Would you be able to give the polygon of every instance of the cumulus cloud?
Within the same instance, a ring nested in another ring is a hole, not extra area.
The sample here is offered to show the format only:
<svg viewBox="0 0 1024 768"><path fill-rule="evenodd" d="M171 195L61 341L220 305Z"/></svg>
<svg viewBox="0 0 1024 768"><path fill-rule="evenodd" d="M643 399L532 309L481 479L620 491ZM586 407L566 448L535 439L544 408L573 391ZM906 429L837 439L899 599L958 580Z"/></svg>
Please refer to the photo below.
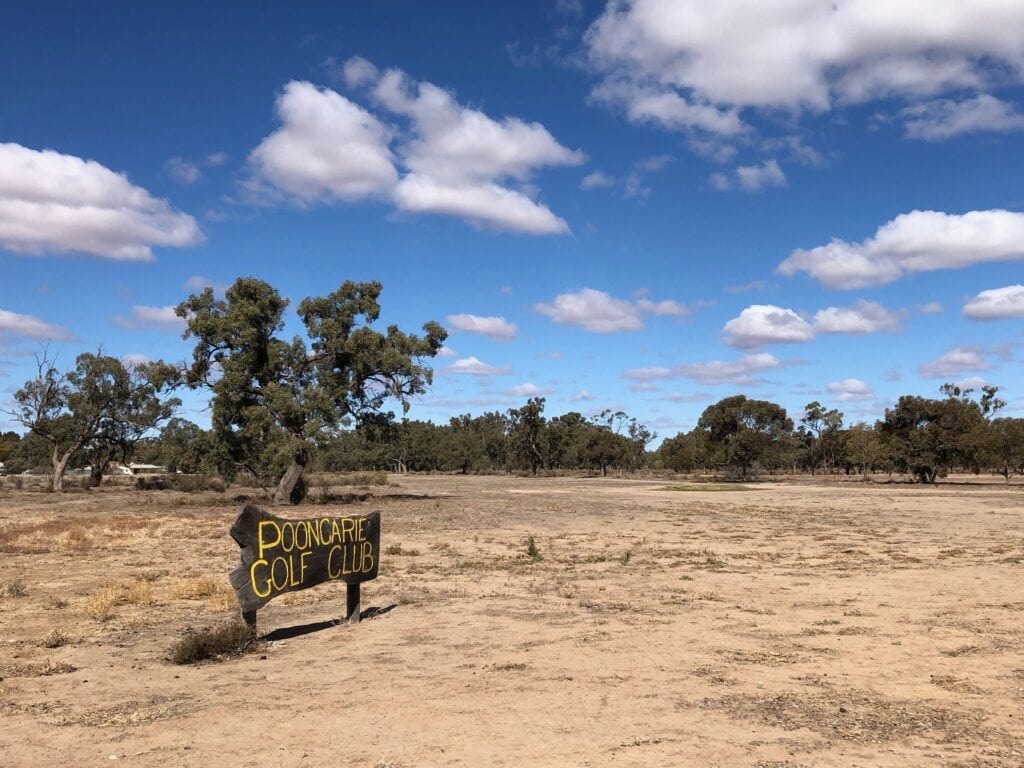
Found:
<svg viewBox="0 0 1024 768"><path fill-rule="evenodd" d="M308 82L292 81L287 84L277 99L275 109L282 126L261 142L248 157L254 176L254 188L258 193L275 198L283 197L301 205L322 202L349 202L390 193L399 179L390 145L392 130L363 108L331 89L319 88Z"/></svg>
<svg viewBox="0 0 1024 768"><path fill-rule="evenodd" d="M594 395L585 389L583 389L573 394L570 398L572 402L589 402L595 399Z"/></svg>
<svg viewBox="0 0 1024 768"><path fill-rule="evenodd" d="M550 303L539 303L534 305L535 311L550 318L558 324L578 325L593 333L612 333L637 330L643 327L642 315L649 314L660 316L686 316L692 312L692 307L670 300L656 301L643 297L634 301L612 297L607 292L584 288L576 292L560 294Z"/></svg>
<svg viewBox="0 0 1024 768"><path fill-rule="evenodd" d="M916 309L922 314L930 315L931 314L938 314L943 312L943 305L937 301L931 301L917 306Z"/></svg>
<svg viewBox="0 0 1024 768"><path fill-rule="evenodd" d="M382 72L367 60L356 56L339 67L347 86L365 90L379 110L408 123L405 130L388 123L339 93L304 82L290 82L278 100L277 111L283 125L250 154L255 189L271 199L276 195L300 204L350 202L370 197L386 197L400 210L413 213L431 213L455 216L476 226L535 234L561 234L569 232L568 224L536 199L529 179L540 168L582 164L584 155L560 145L543 125L508 116L498 121L478 110L459 104L451 93L431 83L414 81L397 68Z"/></svg>
<svg viewBox="0 0 1024 768"><path fill-rule="evenodd" d="M128 330L139 330L150 329L170 333L182 333L186 326L185 320L177 316L173 305L163 306L156 306L134 305L128 317L118 315L112 319L115 326Z"/></svg>
<svg viewBox="0 0 1024 768"><path fill-rule="evenodd" d="M643 381L678 378L687 378L706 385L729 384L754 386L760 383L757 374L780 367L784 364L771 354L761 352L747 355L730 361L714 360L701 363L680 364L669 367L660 366L632 369L623 374L624 378Z"/></svg>
<svg viewBox="0 0 1024 768"><path fill-rule="evenodd" d="M976 349L957 347L949 350L935 360L921 365L918 370L921 375L926 378L952 378L967 372L971 372L989 370L991 367L981 352Z"/></svg>
<svg viewBox="0 0 1024 768"><path fill-rule="evenodd" d="M936 142L964 134L979 132L1006 132L1024 129L1024 114L1015 105L988 94L979 94L972 98L960 101L941 99L907 107L899 113L904 120L905 135L910 138Z"/></svg>
<svg viewBox="0 0 1024 768"><path fill-rule="evenodd" d="M720 173L714 173L709 176L709 180L713 188L719 191L730 191L737 188L747 192L755 193L769 187L785 187L787 183L786 176L776 160L772 159L757 165L736 167L730 174Z"/></svg>
<svg viewBox="0 0 1024 768"><path fill-rule="evenodd" d="M526 382L512 387L506 390L506 394L513 397L532 397L541 396L553 393L555 389L551 387L541 387L529 382Z"/></svg>
<svg viewBox="0 0 1024 768"><path fill-rule="evenodd" d="M183 247L202 243L203 236L193 217L172 208L168 202L154 197L144 189L129 182L126 176L96 162L50 150L35 150L13 143L0 143L0 246L14 252L29 255L53 253L81 253L117 260L148 261L153 258L152 247Z"/></svg>
<svg viewBox="0 0 1024 768"><path fill-rule="evenodd" d="M515 338L518 328L516 324L510 322L503 317L497 316L479 316L471 314L451 314L446 317L449 326L460 331L480 334L496 341L510 341Z"/></svg>
<svg viewBox="0 0 1024 768"><path fill-rule="evenodd" d="M856 244L835 238L829 244L806 250L796 250L777 267L780 273L790 276L802 271L829 288L849 289L880 285L895 281L905 273L960 268L980 263L1024 259L1024 213L994 209L956 214L916 210L899 216L878 228L873 237Z"/></svg>
<svg viewBox="0 0 1024 768"><path fill-rule="evenodd" d="M807 342L814 337L814 330L809 323L792 310L771 305L751 305L743 310L739 316L727 322L724 327L727 343L733 347L748 348L758 347L766 344Z"/></svg>
<svg viewBox="0 0 1024 768"><path fill-rule="evenodd" d="M497 121L482 112L459 104L449 92L429 82L416 82L398 69L389 69L370 84L372 98L386 110L409 119L412 135L398 150L408 172L395 190L395 199L400 208L421 212L453 213L480 225L537 234L558 234L570 231L567 224L528 194L524 185L539 168L580 165L584 159L583 154L560 145L543 125L509 116ZM507 185L508 181L520 183L517 189Z"/></svg>
<svg viewBox="0 0 1024 768"><path fill-rule="evenodd" d="M456 360L452 365L448 366L445 370L451 373L478 376L487 376L504 375L512 372L510 367L497 367L484 363L474 356Z"/></svg>
<svg viewBox="0 0 1024 768"><path fill-rule="evenodd" d="M78 339L73 332L65 327L47 322L35 316L17 313L0 309L0 336L17 336L37 340L74 341Z"/></svg>
<svg viewBox="0 0 1024 768"><path fill-rule="evenodd" d="M669 128L691 128L702 110L734 116L740 108L822 112L838 105L884 98L923 99L954 90L983 90L1001 78L1021 79L1024 67L1024 5L1003 0L932 0L928 3L828 2L789 0L754 4L743 0L632 0L608 3L602 15L590 26L585 38L591 65L605 77L595 90L595 97L607 99L609 90L633 120L642 115ZM736 127L727 120L717 130L713 120L705 119L701 128L715 132Z"/></svg>
<svg viewBox="0 0 1024 768"><path fill-rule="evenodd" d="M984 290L966 302L963 309L963 314L971 319L984 321L1016 317L1024 317L1024 285L1016 284L1001 288Z"/></svg>
<svg viewBox="0 0 1024 768"><path fill-rule="evenodd" d="M832 399L837 402L853 402L871 400L875 397L874 393L871 387L862 380L854 378L848 378L841 381L832 382L827 385L828 391L833 395Z"/></svg>
<svg viewBox="0 0 1024 768"><path fill-rule="evenodd" d="M437 355L440 357L457 357L458 353L453 349L447 346L448 345L443 345L438 351Z"/></svg>
<svg viewBox="0 0 1024 768"><path fill-rule="evenodd" d="M902 330L902 324L908 313L904 310L890 311L877 302L863 300L859 300L853 307L831 307L818 311L814 317L814 328L817 332L828 333L865 334L880 332L897 332Z"/></svg>

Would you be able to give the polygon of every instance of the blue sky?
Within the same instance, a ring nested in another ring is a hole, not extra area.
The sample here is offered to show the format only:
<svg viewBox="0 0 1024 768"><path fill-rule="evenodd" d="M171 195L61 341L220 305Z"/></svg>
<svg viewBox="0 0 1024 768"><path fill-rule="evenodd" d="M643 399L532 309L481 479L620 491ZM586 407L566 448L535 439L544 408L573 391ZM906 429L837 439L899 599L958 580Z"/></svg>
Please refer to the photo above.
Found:
<svg viewBox="0 0 1024 768"><path fill-rule="evenodd" d="M27 3L7 6L0 41L0 384L3 402L33 373L32 353L48 340L66 366L80 350L181 361L190 351L168 309L202 285L222 286L245 274L265 279L293 300L330 291L346 278L383 282L383 321L412 329L433 318L451 330L445 355L434 360L435 385L408 415L431 420L517 406L533 393L546 396L549 413L623 408L667 436L690 428L705 406L736 391L782 403L796 417L810 399L841 408L849 421L875 419L902 393L936 394L943 381L997 384L1020 415L1024 322L1024 6L996 0L719 2L648 0L620 3L553 1L518 3L261 3L242 12L232 3ZM189 397L185 416L206 424L202 398Z"/></svg>

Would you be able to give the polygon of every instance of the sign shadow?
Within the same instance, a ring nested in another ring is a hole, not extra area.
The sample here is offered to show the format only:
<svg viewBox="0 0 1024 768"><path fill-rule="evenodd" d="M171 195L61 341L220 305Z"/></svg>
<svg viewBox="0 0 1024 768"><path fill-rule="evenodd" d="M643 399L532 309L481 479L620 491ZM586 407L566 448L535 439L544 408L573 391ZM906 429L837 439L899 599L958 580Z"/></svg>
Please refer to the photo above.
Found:
<svg viewBox="0 0 1024 768"><path fill-rule="evenodd" d="M262 635L261 639L268 641L277 641L291 639L311 634L345 624L346 620L340 618L287 627L278 628ZM385 607L372 606L360 612L360 620L367 620L384 615L396 608L398 604L392 604Z"/></svg>

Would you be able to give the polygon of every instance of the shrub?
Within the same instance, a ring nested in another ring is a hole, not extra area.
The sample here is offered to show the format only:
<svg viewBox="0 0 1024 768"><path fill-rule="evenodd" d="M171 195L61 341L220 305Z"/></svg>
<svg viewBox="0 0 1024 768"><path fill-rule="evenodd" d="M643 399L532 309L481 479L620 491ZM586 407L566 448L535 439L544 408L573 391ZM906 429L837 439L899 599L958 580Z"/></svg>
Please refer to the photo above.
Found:
<svg viewBox="0 0 1024 768"><path fill-rule="evenodd" d="M226 485L220 478L203 475L168 475L164 476L136 477L135 488L140 491L163 490L173 490L186 493L208 491L222 493L226 492Z"/></svg>
<svg viewBox="0 0 1024 768"><path fill-rule="evenodd" d="M214 627L208 627L198 630L188 629L183 637L174 643L170 649L169 656L171 662L175 664L192 664L207 660L218 661L238 656L257 647L257 639L255 633L245 624L237 620Z"/></svg>
<svg viewBox="0 0 1024 768"><path fill-rule="evenodd" d="M41 643L43 647L51 649L61 647L69 643L70 639L66 633L58 629L52 629L43 639Z"/></svg>
<svg viewBox="0 0 1024 768"><path fill-rule="evenodd" d="M530 535L527 540L526 547L526 554L532 561L536 562L541 560L542 556L536 544L534 537Z"/></svg>
<svg viewBox="0 0 1024 768"><path fill-rule="evenodd" d="M27 589L25 583L20 579L15 579L4 586L0 591L0 595L4 595L11 598L23 597L27 595Z"/></svg>

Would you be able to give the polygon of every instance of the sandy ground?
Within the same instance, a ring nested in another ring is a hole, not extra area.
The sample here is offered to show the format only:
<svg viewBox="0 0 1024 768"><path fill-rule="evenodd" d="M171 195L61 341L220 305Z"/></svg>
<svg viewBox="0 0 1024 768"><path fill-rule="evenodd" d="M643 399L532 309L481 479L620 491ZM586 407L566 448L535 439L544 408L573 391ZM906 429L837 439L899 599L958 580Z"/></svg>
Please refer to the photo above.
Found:
<svg viewBox="0 0 1024 768"><path fill-rule="evenodd" d="M46 765L219 766L761 766L1024 766L1024 487L760 483L733 491L666 480L406 477L369 489L370 499L290 510L291 517L383 511L381 578L363 585L363 605L372 615L356 626L332 624L344 610L344 586L329 584L277 599L258 614L265 642L256 653L218 663L178 667L167 661L168 648L187 628L217 624L234 614L226 577L239 551L227 532L240 504L218 495L107 490L61 495L3 491L0 506L0 764L9 768ZM543 559L525 556L531 534Z"/></svg>

